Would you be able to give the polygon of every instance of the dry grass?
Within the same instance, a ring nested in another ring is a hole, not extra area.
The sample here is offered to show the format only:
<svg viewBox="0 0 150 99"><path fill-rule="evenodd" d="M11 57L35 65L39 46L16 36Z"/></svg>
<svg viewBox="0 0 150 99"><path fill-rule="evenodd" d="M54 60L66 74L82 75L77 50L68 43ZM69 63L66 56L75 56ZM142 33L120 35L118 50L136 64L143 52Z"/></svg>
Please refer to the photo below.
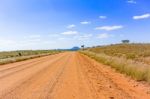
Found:
<svg viewBox="0 0 150 99"><path fill-rule="evenodd" d="M15 57L20 57L19 52L21 55L22 56L26 56L33 55L37 55L50 53L60 52L56 50L21 50L19 51L10 51L0 52L0 59L3 59Z"/></svg>
<svg viewBox="0 0 150 99"><path fill-rule="evenodd" d="M118 46L120 46L120 45L114 45L115 46L110 46L110 48L109 50L107 45L106 50L104 48L106 47L101 47L89 49L85 51L82 51L80 52L102 63L112 67L113 68L114 68L118 71L127 75L128 75L133 78L139 81L145 81L150 82L150 67L149 65L142 62L139 62L134 60L135 58L134 59L125 57L123 56L118 56L117 53L119 53L120 52L121 54L122 55L122 53L126 53L125 56L126 54L127 56L127 52L124 52L119 51ZM133 49L134 48L130 48L132 49L132 50L128 50L128 53L132 53L133 51ZM123 46L126 46L127 48L128 45L121 45L121 48ZM117 46L116 51L113 49L115 47ZM138 56L139 55L141 55L139 50L139 52ZM113 50L114 51L111 51L111 47ZM126 49L121 49L122 51ZM134 51L137 53L138 51ZM130 46L129 44L130 47L133 45ZM136 48L135 50L137 50ZM115 54L113 54L114 52Z"/></svg>
<svg viewBox="0 0 150 99"><path fill-rule="evenodd" d="M90 51L97 53L103 53L107 55L112 56L124 57L128 59L132 59L136 60L140 58L150 57L150 44L118 44L114 45L104 46L99 47L101 46L97 47L88 49Z"/></svg>
<svg viewBox="0 0 150 99"><path fill-rule="evenodd" d="M23 50L25 51L16 51L4 52L0 52L0 65L10 63L21 61L30 59L40 57L49 55L54 54L60 53L62 51L52 50L33 50L35 51L31 50L25 50L27 51ZM18 54L21 53L21 55Z"/></svg>

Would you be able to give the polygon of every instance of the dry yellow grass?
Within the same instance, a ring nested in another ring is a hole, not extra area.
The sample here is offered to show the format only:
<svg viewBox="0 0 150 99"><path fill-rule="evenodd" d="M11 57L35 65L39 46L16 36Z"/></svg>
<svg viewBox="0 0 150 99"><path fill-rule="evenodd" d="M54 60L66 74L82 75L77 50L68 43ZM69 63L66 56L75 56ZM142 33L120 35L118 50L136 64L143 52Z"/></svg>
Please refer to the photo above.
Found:
<svg viewBox="0 0 150 99"><path fill-rule="evenodd" d="M4 52L0 52L0 65L10 63L21 61L34 58L39 57L46 56L47 55L56 54L62 51L52 50L25 50L23 51L16 51Z"/></svg>
<svg viewBox="0 0 150 99"><path fill-rule="evenodd" d="M118 71L127 75L128 75L133 78L139 81L145 81L150 82L150 65L148 63L144 62L144 59L149 57L150 45L148 44L128 44L122 45L124 44L120 44L118 45L114 45L102 47L98 47L86 49L87 50L83 51L80 52L102 63L112 67L113 68L114 68ZM130 55L130 59L129 57ZM136 57L133 57L134 56Z"/></svg>
<svg viewBox="0 0 150 99"><path fill-rule="evenodd" d="M114 45L102 46L91 48L90 48L87 50L97 53L105 53L106 55L113 56L124 57L128 59L136 59L134 60L141 58L150 57L150 44L118 44Z"/></svg>

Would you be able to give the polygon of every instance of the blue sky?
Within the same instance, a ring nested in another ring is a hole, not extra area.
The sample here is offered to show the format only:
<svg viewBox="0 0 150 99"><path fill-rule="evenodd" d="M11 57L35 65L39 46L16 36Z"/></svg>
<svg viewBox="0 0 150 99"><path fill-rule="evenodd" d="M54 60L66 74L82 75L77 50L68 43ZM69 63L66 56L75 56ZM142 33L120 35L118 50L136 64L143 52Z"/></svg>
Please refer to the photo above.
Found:
<svg viewBox="0 0 150 99"><path fill-rule="evenodd" d="M149 43L150 41L150 0L0 0L0 51L6 50L33 49L49 49L66 48L70 48L74 46L79 46L83 44L86 46L91 46L108 44L117 43L124 39L128 39L132 42L136 42Z"/></svg>

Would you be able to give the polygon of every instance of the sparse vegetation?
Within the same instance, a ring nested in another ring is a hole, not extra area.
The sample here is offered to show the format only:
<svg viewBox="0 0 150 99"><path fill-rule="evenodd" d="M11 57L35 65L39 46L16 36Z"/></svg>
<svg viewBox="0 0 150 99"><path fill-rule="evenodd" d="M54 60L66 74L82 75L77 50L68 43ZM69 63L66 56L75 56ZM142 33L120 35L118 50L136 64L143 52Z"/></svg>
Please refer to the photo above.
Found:
<svg viewBox="0 0 150 99"><path fill-rule="evenodd" d="M62 51L56 50L23 50L19 51L10 51L0 52L0 65L3 64L5 64L14 62L21 61L34 58L48 55L55 54L60 52Z"/></svg>
<svg viewBox="0 0 150 99"><path fill-rule="evenodd" d="M114 68L118 71L125 74L130 76L135 79L141 81L145 81L150 82L150 65L148 61L150 61L150 44L119 44L115 45L105 46L91 48L87 49L86 50L81 52L100 62L110 66Z"/></svg>
<svg viewBox="0 0 150 99"><path fill-rule="evenodd" d="M150 57L150 44L115 44L117 45L104 46L87 49L90 51L97 53L103 53L110 56L124 57L128 59L131 59L138 60L138 61L142 59L143 58Z"/></svg>

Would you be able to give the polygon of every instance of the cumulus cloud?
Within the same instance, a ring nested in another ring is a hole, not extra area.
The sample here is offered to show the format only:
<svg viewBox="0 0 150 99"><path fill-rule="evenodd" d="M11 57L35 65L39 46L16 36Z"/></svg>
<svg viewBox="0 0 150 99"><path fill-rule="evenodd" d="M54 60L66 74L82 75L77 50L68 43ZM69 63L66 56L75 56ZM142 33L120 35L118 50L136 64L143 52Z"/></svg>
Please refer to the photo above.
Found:
<svg viewBox="0 0 150 99"><path fill-rule="evenodd" d="M138 3L134 0L128 0L127 3L135 4Z"/></svg>
<svg viewBox="0 0 150 99"><path fill-rule="evenodd" d="M105 39L111 37L112 37L114 36L107 33L103 33L101 34L100 34L96 37L100 39Z"/></svg>
<svg viewBox="0 0 150 99"><path fill-rule="evenodd" d="M100 19L106 19L108 17L106 16L99 16Z"/></svg>
<svg viewBox="0 0 150 99"><path fill-rule="evenodd" d="M67 31L60 34L65 35L75 35L79 33L76 31Z"/></svg>
<svg viewBox="0 0 150 99"><path fill-rule="evenodd" d="M150 18L150 13L146 13L148 14L145 14L137 16L133 16L133 19L137 20L142 19Z"/></svg>
<svg viewBox="0 0 150 99"><path fill-rule="evenodd" d="M92 23L89 21L81 21L83 22L79 22L84 25Z"/></svg>
<svg viewBox="0 0 150 99"><path fill-rule="evenodd" d="M104 30L108 31L117 30L123 28L123 26L121 25L115 25L113 26L107 26L97 27L94 29L99 30Z"/></svg>
<svg viewBox="0 0 150 99"><path fill-rule="evenodd" d="M68 29L76 27L76 25L72 24L70 25L68 25L67 28L70 28Z"/></svg>

